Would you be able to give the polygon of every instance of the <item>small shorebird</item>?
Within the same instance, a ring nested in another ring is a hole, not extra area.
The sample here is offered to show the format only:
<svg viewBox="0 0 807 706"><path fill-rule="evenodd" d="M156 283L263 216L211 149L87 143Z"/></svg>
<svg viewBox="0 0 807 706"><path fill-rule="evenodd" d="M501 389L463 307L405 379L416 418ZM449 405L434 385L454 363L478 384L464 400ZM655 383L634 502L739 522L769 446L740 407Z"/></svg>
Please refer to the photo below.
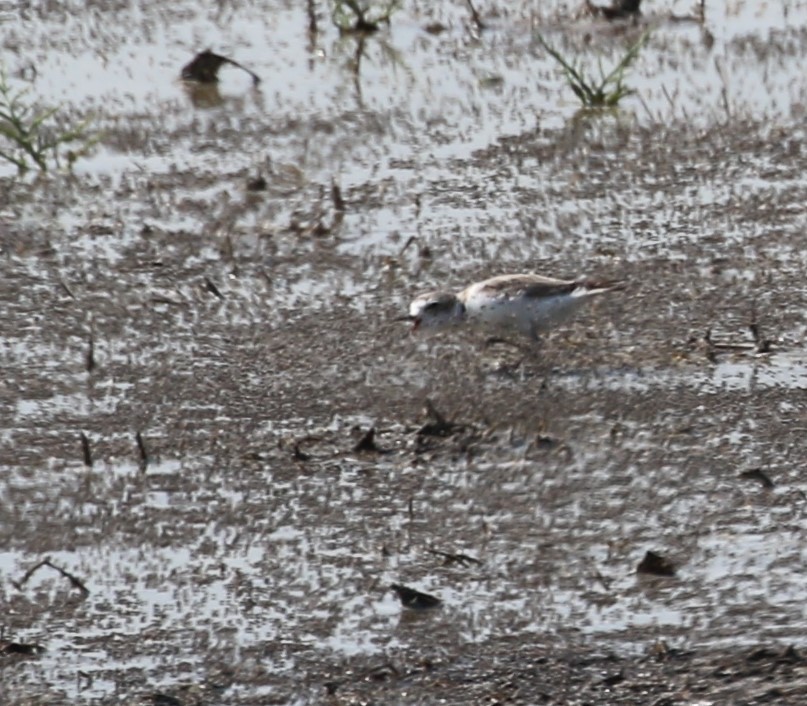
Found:
<svg viewBox="0 0 807 706"><path fill-rule="evenodd" d="M512 274L494 277L471 285L458 293L434 291L420 295L410 303L408 316L400 317L413 323L412 332L436 330L465 325L476 326L498 333L518 332L535 340L543 333L572 316L580 306L595 296L622 288L622 283L589 279L563 280L532 274Z"/></svg>

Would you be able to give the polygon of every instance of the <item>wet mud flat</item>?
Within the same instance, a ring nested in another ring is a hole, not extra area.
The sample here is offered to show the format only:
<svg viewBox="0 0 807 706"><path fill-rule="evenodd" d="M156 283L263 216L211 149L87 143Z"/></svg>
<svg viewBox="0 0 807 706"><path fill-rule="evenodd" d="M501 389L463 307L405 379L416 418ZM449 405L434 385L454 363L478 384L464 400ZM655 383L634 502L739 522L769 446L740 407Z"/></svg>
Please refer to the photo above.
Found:
<svg viewBox="0 0 807 706"><path fill-rule="evenodd" d="M176 83L153 81L152 115L111 104L100 116L108 131L95 173L2 182L0 312L3 321L0 441L1 702L13 704L392 703L801 703L807 698L804 582L805 289L802 85L794 78L782 94L780 76L802 76L801 25L735 37L728 21L687 33L662 26L635 78L646 106L602 116L563 113L555 69L537 59L527 29L508 14L478 39L451 17L441 39L419 30L429 20L411 8L368 46L362 73L346 64L356 40L327 33L312 50L301 39L302 96L223 83L217 101L200 108ZM505 269L616 277L630 286L593 306L526 355L469 333L416 339L395 319L415 293L440 283L455 288ZM716 50L724 67L764 77L762 97L687 90L697 67L675 63L693 54L712 67ZM643 72L667 71L669 61L682 75L676 106L659 121L653 116L669 102ZM238 57L263 75L294 51L295 42L268 58L251 49L266 38L254 35ZM439 609L403 607L390 585L402 584L440 599ZM269 26L305 28L305 11L277 6ZM461 88L430 114L431 84ZM390 47L425 71L423 85L393 60ZM155 65L175 74L186 59L174 48ZM232 27L241 27L253 8L233 5Z"/></svg>
<svg viewBox="0 0 807 706"><path fill-rule="evenodd" d="M520 640L488 643L474 648L470 654L447 655L438 663L412 655L413 662L372 664L359 668L354 664L339 672L341 679L326 683L326 691L332 699L344 703L537 703L591 704L602 703L629 704L727 703L798 703L805 694L805 659L794 651L778 652L770 649L670 652L662 645L656 653L632 658L598 650L588 643L564 652L544 646L526 645Z"/></svg>
<svg viewBox="0 0 807 706"><path fill-rule="evenodd" d="M717 302L690 298L680 270L650 267L631 293L606 300L554 335L521 368L510 367L520 355L469 336L418 343L389 319L395 308L367 314L342 306L299 312L292 323L276 322L271 308L220 287L223 299L208 290L203 273L176 241L165 239L157 274L129 256L87 278L59 265L50 253L37 253L37 279L19 267L4 282L5 311L16 317L19 346L7 351L6 395L3 506L5 636L23 644L42 644L47 653L3 656L3 680L11 703L52 703L54 699L136 703L647 703L799 703L804 693L803 603L798 575L803 556L804 501L800 471L803 412L793 398L801 364L787 309L756 305L755 313L774 350L760 355L747 328L754 298L742 281ZM439 611L405 610L388 588L397 581L441 597ZM649 549L674 562L675 576L637 575L637 566ZM20 581L43 556L80 579L88 595L49 566ZM256 266L249 252L236 261L242 279ZM653 313L666 307L678 314L660 323ZM772 300L792 295L773 286L765 291Z"/></svg>

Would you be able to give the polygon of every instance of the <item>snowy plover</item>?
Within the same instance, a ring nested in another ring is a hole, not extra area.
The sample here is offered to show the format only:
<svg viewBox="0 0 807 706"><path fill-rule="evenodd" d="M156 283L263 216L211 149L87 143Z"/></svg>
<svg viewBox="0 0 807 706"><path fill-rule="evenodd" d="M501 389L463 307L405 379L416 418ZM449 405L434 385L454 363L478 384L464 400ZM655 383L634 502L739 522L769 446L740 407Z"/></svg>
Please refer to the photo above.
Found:
<svg viewBox="0 0 807 706"><path fill-rule="evenodd" d="M413 322L413 331L437 330L462 325L478 326L490 331L506 333L516 331L535 340L544 332L567 319L584 303L593 297L622 287L621 283L588 279L562 280L531 274L513 274L494 277L471 285L458 293L434 291L420 295L411 302L408 316L400 318Z"/></svg>

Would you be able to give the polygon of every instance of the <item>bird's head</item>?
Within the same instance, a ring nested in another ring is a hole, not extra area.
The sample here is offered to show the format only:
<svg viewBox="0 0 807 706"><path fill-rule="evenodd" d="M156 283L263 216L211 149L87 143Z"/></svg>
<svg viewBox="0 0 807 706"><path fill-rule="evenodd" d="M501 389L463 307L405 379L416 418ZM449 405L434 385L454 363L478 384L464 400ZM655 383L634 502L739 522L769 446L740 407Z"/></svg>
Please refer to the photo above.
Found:
<svg viewBox="0 0 807 706"><path fill-rule="evenodd" d="M399 319L412 322L412 333L419 332L436 331L459 325L463 321L465 314L465 307L454 294L442 292L429 292L419 296L411 302L408 315Z"/></svg>

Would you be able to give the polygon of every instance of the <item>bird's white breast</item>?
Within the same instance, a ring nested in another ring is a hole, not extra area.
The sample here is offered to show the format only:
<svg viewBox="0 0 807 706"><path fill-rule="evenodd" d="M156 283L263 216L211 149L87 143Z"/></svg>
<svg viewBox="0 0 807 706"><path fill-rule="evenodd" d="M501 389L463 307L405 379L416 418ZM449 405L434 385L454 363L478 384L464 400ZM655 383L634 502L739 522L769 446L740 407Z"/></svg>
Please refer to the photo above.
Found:
<svg viewBox="0 0 807 706"><path fill-rule="evenodd" d="M555 295L544 297L531 297L523 295L510 296L483 291L467 291L465 302L468 320L482 326L501 329L515 329L529 335L548 329L567 318L577 309L584 299L575 293Z"/></svg>

